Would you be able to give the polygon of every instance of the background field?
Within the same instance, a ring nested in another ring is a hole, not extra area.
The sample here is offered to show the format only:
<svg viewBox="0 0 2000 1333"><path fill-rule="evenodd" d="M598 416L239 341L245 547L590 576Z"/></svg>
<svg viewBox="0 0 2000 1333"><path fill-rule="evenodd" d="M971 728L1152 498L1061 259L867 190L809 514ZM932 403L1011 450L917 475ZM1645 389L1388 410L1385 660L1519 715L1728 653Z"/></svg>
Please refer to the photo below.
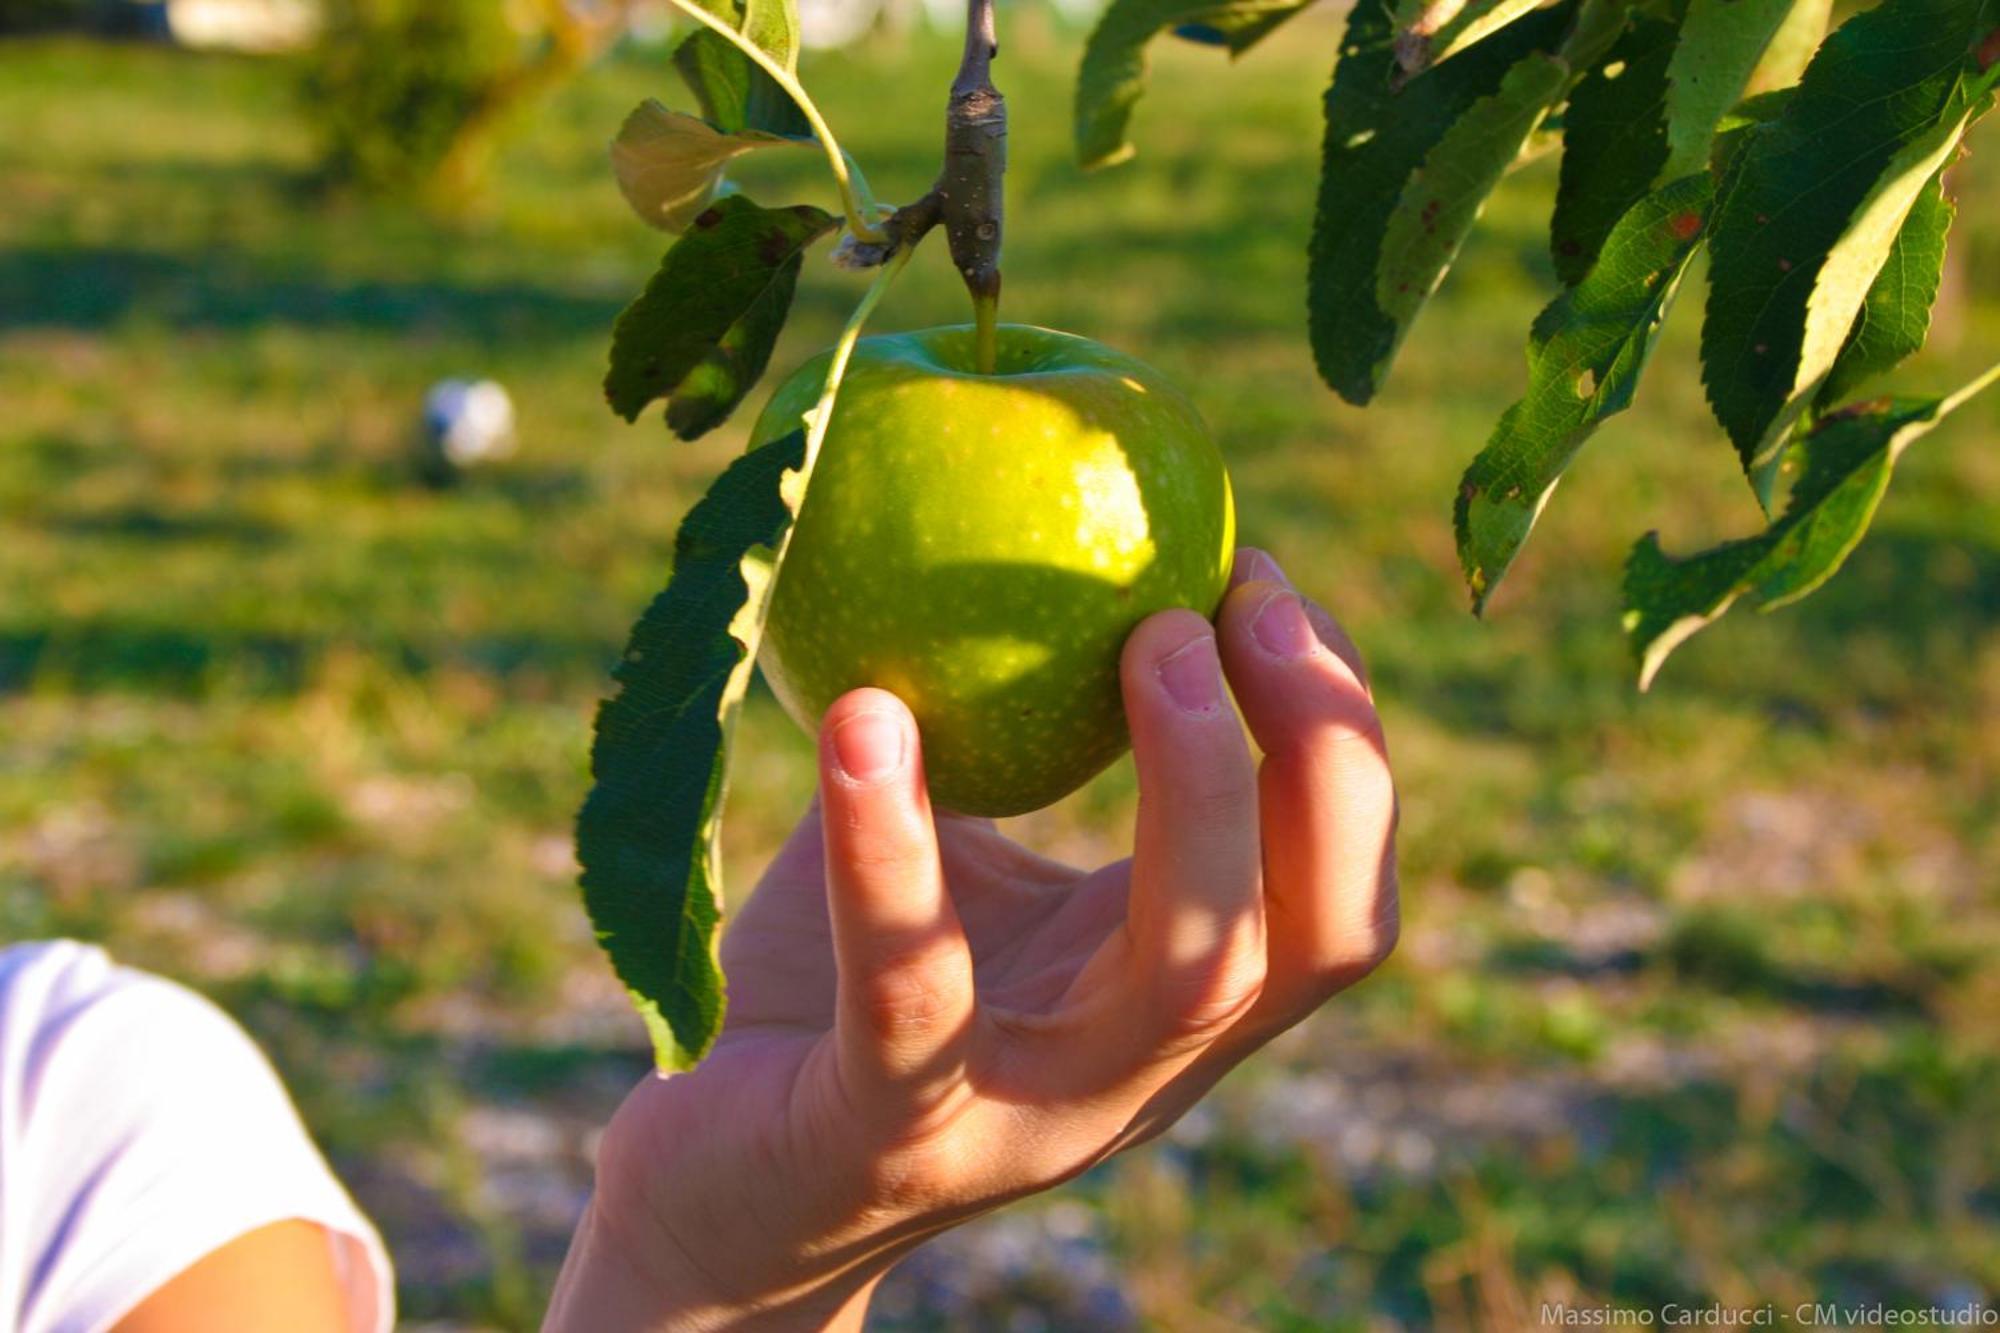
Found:
<svg viewBox="0 0 2000 1333"><path fill-rule="evenodd" d="M1675 550L1753 529L1757 512L1700 400L1689 295L1639 403L1594 445L1483 625L1467 616L1451 550L1448 503L1459 471L1524 378L1523 332L1552 284L1541 238L1554 168L1544 161L1506 186L1374 409L1346 409L1316 382L1303 339L1301 282L1331 25L1302 23L1234 67L1192 48L1162 52L1133 165L1085 178L1066 159L1068 79L1079 37L1021 18L998 67L1015 114L1006 314L1087 333L1139 353L1189 385L1232 461L1244 528L1345 619L1372 661L1404 790L1405 946L1391 967L1232 1079L1167 1142L931 1247L893 1277L877 1310L881 1328L1512 1329L1543 1299L1956 1302L2000 1292L2000 395L1976 403L1908 456L1873 536L1823 594L1778 616L1733 615L1675 657L1651 697L1636 696L1616 617L1619 562L1650 527ZM597 390L609 323L662 248L622 210L602 144L636 98L679 93L653 57L616 60L565 92L504 157L495 195L460 224L316 196L284 65L55 42L0 44L0 851L0 939L76 934L216 995L269 1045L322 1139L398 1254L405 1313L434 1327L532 1327L587 1184L592 1133L643 1066L642 1040L590 939L574 894L567 825L584 791L589 718L628 625L664 579L676 519L742 442L740 426L691 446L611 418ZM951 46L923 39L808 60L807 77L885 198L912 197L930 178ZM522 409L522 454L455 493L415 487L406 460L421 391L443 374L498 376ZM733 889L742 892L808 795L809 748L762 692L751 701L727 834ZM1988 154L1960 171L1968 300L1907 382L1942 390L1982 366L2000 340L2000 177ZM1124 768L1021 829L1043 848L1088 859L1120 850L1133 791ZM813 261L779 370L828 340L860 282ZM963 298L939 250L918 262L884 309L884 327L961 319ZM824 197L803 153L759 168L760 197Z"/></svg>

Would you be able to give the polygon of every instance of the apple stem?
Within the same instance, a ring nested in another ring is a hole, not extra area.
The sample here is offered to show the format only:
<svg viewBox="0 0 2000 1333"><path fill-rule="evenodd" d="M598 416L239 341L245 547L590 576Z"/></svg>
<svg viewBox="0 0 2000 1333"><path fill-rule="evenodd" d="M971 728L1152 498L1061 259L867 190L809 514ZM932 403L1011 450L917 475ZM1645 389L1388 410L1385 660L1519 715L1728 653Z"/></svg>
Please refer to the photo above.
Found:
<svg viewBox="0 0 2000 1333"><path fill-rule="evenodd" d="M994 0L968 0L968 21L962 61L951 88L947 112L944 165L934 188L951 255L973 300L982 370L990 370L999 293L1007 122L1005 101L991 81L990 64L998 52Z"/></svg>
<svg viewBox="0 0 2000 1333"><path fill-rule="evenodd" d="M977 373L992 376L997 366L997 325L998 299L997 290L991 295L974 295L975 324L975 362Z"/></svg>

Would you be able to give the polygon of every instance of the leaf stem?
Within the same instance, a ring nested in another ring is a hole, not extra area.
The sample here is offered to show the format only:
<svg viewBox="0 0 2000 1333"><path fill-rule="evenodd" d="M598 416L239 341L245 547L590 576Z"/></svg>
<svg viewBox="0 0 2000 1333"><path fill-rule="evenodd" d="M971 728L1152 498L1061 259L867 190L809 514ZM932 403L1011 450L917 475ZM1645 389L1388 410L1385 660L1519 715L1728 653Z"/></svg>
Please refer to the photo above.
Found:
<svg viewBox="0 0 2000 1333"><path fill-rule="evenodd" d="M1940 404L1939 412L1940 417L1951 412L1968 400L2000 380L2000 363L1997 363L1951 394Z"/></svg>
<svg viewBox="0 0 2000 1333"><path fill-rule="evenodd" d="M802 473L809 476L830 424L833 404L855 345L863 328L889 287L906 266L914 252L914 248L905 248L890 260L872 282L850 316L834 346L821 396L807 415L808 434Z"/></svg>
<svg viewBox="0 0 2000 1333"><path fill-rule="evenodd" d="M781 493L794 518L787 527L769 564L769 579L755 612L753 632L747 641L753 655L761 642L776 582L782 575L783 562L797 524L825 436L831 424L835 400L860 332L887 290L909 262L915 247L899 249L881 268L851 314L833 348L820 398L805 415L806 441L799 468L787 474L781 483Z"/></svg>
<svg viewBox="0 0 2000 1333"><path fill-rule="evenodd" d="M877 220L881 211L858 164L841 147L819 110L793 73L725 22L688 0L671 0L677 9L730 41L781 87L798 107L822 147L839 190L850 233L863 242L880 245L889 239Z"/></svg>

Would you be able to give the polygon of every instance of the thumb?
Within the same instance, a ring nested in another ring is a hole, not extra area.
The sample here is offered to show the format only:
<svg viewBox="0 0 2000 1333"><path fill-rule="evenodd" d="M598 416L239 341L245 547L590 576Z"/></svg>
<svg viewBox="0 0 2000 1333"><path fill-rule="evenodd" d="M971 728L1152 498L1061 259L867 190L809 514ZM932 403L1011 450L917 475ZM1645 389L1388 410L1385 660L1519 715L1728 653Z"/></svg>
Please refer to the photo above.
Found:
<svg viewBox="0 0 2000 1333"><path fill-rule="evenodd" d="M970 949L945 886L914 719L894 694L862 688L837 699L823 718L819 744L821 800L830 919L838 974L835 1036L842 1079L859 1101L901 1116L936 1108L959 1084L973 1016L974 994Z"/></svg>

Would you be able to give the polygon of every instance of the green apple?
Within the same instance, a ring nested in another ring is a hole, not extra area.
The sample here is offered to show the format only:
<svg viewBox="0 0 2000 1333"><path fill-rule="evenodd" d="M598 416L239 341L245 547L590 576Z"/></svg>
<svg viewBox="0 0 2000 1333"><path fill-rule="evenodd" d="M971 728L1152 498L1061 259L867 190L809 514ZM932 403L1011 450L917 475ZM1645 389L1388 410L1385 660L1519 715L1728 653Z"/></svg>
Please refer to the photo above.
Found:
<svg viewBox="0 0 2000 1333"><path fill-rule="evenodd" d="M902 697L919 723L930 789L940 807L994 817L1037 809L1076 789L1128 748L1118 675L1121 645L1144 617L1175 606L1211 615L1228 583L1235 521L1226 467L1192 404L1175 386L1145 364L1085 338L1029 326L1002 326L995 372L976 372L969 326L861 339L852 356L774 595L759 662L782 705L810 733L829 704L852 687L879 686ZM753 430L753 448L795 430L818 397L828 358L822 354L779 387Z"/></svg>

